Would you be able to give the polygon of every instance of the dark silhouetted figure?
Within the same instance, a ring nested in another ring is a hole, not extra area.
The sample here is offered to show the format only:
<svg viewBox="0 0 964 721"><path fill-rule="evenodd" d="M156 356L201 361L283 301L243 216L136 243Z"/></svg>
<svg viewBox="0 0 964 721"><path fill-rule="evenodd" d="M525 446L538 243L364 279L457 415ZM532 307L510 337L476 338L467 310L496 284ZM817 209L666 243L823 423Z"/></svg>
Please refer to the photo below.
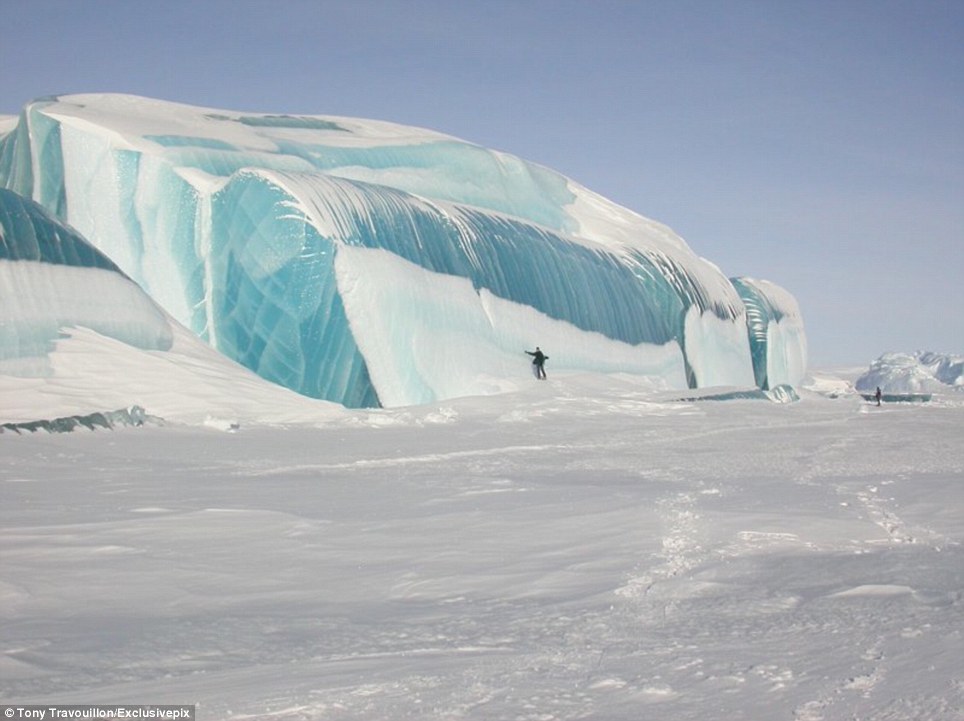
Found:
<svg viewBox="0 0 964 721"><path fill-rule="evenodd" d="M879 407L881 404L882 393L880 387L878 386L875 393L876 405Z"/></svg>
<svg viewBox="0 0 964 721"><path fill-rule="evenodd" d="M544 367L544 363L548 358L537 345L535 352L525 351L525 353L533 357L532 363L534 367L535 376L539 379L546 379L546 375Z"/></svg>

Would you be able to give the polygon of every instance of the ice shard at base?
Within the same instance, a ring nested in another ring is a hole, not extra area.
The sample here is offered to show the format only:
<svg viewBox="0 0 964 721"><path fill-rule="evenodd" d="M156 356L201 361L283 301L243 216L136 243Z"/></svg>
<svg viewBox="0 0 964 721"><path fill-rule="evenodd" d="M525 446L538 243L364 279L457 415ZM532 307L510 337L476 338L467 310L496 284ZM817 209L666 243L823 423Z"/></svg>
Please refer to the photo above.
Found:
<svg viewBox="0 0 964 721"><path fill-rule="evenodd" d="M653 376L668 387L796 383L804 371L805 339L795 302L787 292L747 294L666 227L618 206L551 170L432 131L352 118L251 114L205 109L122 95L74 95L28 103L14 128L0 140L0 184L34 200L84 235L174 317L224 353L266 378L306 395L353 406L406 405L461 395L493 393L527 370L523 350L541 344L550 355L549 371L621 372ZM769 298L766 343L748 313L760 307L759 298Z"/></svg>

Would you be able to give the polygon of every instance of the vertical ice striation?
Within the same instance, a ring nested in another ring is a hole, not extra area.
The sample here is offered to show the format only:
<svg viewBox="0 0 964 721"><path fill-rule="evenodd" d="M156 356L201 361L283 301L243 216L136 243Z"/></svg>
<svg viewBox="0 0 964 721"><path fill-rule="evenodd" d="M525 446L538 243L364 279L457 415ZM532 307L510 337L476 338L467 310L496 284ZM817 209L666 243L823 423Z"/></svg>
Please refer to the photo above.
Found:
<svg viewBox="0 0 964 721"><path fill-rule="evenodd" d="M680 378L686 380L685 342L712 351L712 363L697 358L688 364L696 381L704 383L752 384L739 296L719 300L669 256L630 248L619 254L605 247L589 247L555 231L506 215L442 201L430 201L393 188L310 173L247 170L236 174L213 198L212 264L215 290L210 329L218 347L271 380L320 397L343 399L345 376L350 370L353 386L369 381L353 340L375 322L371 316L397 312L389 295L345 323L342 287L336 295L331 262L349 247L380 249L433 273L467 279L474 292L459 311L466 319L483 306L481 292L534 309L545 317L629 346L679 346ZM409 377L411 394L398 393L398 384L392 386L393 404L431 401L439 395L428 389L448 384L415 371L404 338L384 339L394 364ZM446 353L436 327L443 315L437 306L419 316L427 329L420 342L442 357ZM480 354L480 338L495 344L494 336L477 328L462 341L465 354ZM575 367L595 370L612 364L585 354ZM400 291L404 272L382 277L381 282ZM567 368L565 346L555 354L554 368ZM385 357L372 341L364 358ZM638 364L617 365L611 369L642 373ZM375 393L385 402L390 389L376 383ZM524 334L516 332L514 349L528 345ZM451 373L464 373L465 361L453 362ZM418 296L408 296L406 305L417 306ZM337 369L338 387L327 377ZM240 236L248 240L240 247L232 241ZM426 278L426 287L444 281Z"/></svg>
<svg viewBox="0 0 964 721"><path fill-rule="evenodd" d="M303 212L284 189L266 179L260 171L242 171L212 197L209 266L210 298L207 309L210 339L218 349L267 379L313 397L331 399L349 406L374 406L379 401L350 329L334 274L335 244L307 222Z"/></svg>
<svg viewBox="0 0 964 721"><path fill-rule="evenodd" d="M797 302L790 293L773 283L749 278L732 278L732 282L746 305L746 319L756 384L761 388L768 389L783 384L797 385L805 374L807 349L802 319Z"/></svg>
<svg viewBox="0 0 964 721"><path fill-rule="evenodd" d="M380 122L356 119L233 113L119 95L85 95L41 100L26 106L16 127L0 140L0 184L32 197L79 230L172 315L224 353L267 378L304 394L353 406L398 405L498 389L501 379L526 370L517 357L523 347L553 342L550 367L557 369L653 374L673 386L748 385L794 374L797 358L767 358L791 347L779 339L760 344L747 334L746 297L714 265L696 256L673 231L616 205L551 170L435 132Z"/></svg>

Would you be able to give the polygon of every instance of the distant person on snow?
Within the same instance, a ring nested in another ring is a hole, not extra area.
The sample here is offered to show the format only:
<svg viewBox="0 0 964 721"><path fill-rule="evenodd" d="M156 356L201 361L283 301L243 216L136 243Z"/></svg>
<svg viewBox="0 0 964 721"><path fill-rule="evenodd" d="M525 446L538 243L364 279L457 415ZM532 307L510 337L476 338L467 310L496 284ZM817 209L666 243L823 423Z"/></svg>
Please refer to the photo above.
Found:
<svg viewBox="0 0 964 721"><path fill-rule="evenodd" d="M539 379L546 379L546 374L544 368L544 363L548 358L537 345L535 352L525 351L525 353L533 357L532 363L534 367L535 376Z"/></svg>
<svg viewBox="0 0 964 721"><path fill-rule="evenodd" d="M876 405L880 407L881 403L882 393L880 387L878 386L875 393Z"/></svg>

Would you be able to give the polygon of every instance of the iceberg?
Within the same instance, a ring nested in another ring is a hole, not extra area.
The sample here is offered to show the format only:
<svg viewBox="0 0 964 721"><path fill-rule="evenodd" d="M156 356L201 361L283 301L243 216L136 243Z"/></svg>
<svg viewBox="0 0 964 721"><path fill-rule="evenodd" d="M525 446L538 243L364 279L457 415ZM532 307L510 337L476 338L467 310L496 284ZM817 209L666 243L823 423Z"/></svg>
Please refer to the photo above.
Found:
<svg viewBox="0 0 964 721"><path fill-rule="evenodd" d="M668 228L615 204L550 169L434 131L356 118L257 114L194 107L125 95L75 95L34 100L0 139L0 185L34 201L79 232L170 315L222 353L267 379L304 395L353 407L413 405L457 396L497 392L527 372L522 350L540 344L550 352L550 370L640 374L660 379L669 388L795 384L805 372L806 343L799 311L790 293L763 281L731 281Z"/></svg>
<svg viewBox="0 0 964 721"><path fill-rule="evenodd" d="M899 352L885 353L873 362L865 373L857 378L854 385L858 392L870 394L879 386L884 394L892 396L925 394L957 391L964 392L964 356L939 353L928 351L918 351L913 353Z"/></svg>

